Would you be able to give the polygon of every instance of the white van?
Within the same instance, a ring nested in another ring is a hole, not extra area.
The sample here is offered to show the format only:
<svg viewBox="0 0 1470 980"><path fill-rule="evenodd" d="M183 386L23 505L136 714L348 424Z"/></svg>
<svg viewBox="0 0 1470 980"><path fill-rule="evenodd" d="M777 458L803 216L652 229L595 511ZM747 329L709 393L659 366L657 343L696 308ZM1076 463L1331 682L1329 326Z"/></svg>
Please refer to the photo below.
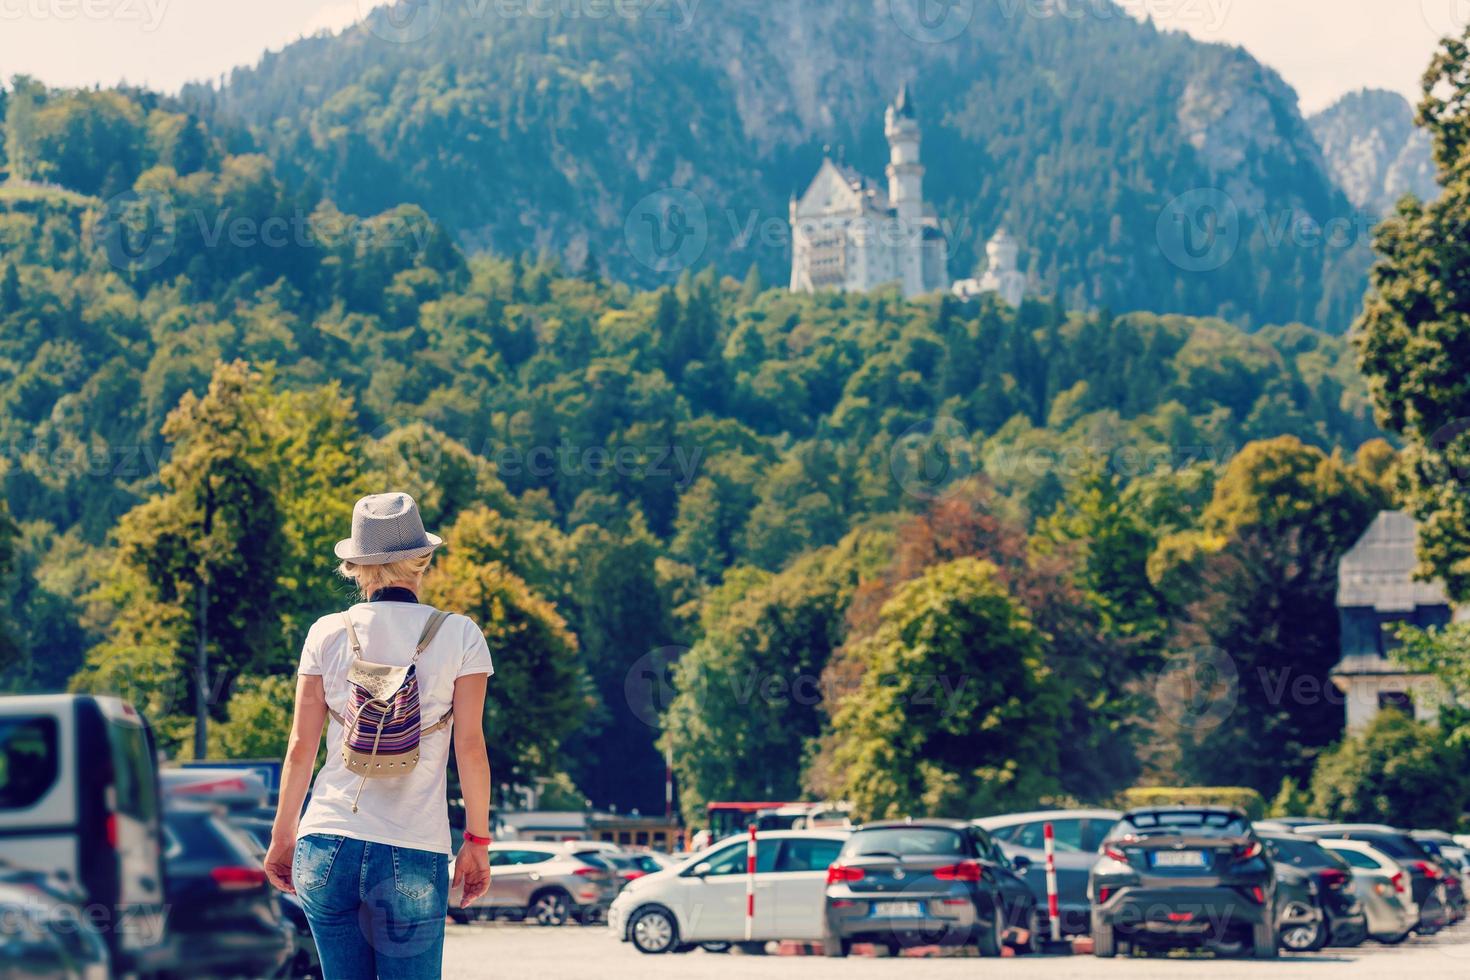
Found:
<svg viewBox="0 0 1470 980"><path fill-rule="evenodd" d="M698 944L731 944L745 941L748 839L737 834L671 868L632 880L614 901L608 915L609 928L618 939L631 943L642 953L684 952ZM752 941L762 945L769 940L819 941L823 935L827 873L850 834L844 829L816 831L774 831L758 835Z"/></svg>
<svg viewBox="0 0 1470 980"><path fill-rule="evenodd" d="M84 913L106 937L115 974L151 972L164 952L165 915L159 795L155 745L149 725L131 705L112 697L75 695L0 696L0 863L53 875L87 897Z"/></svg>

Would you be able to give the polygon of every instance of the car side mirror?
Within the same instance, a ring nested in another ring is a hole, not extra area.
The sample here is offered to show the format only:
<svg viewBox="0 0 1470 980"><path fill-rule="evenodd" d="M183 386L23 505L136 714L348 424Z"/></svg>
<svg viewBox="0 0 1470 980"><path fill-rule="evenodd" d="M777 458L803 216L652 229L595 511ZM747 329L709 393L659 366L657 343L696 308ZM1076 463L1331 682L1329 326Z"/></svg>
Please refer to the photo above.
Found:
<svg viewBox="0 0 1470 980"><path fill-rule="evenodd" d="M705 861L694 866L691 872L692 876L703 878L710 874L712 870L712 866L711 862Z"/></svg>
<svg viewBox="0 0 1470 980"><path fill-rule="evenodd" d="M1031 858L1025 855L1018 854L1012 857L1011 861L1015 869L1019 873L1025 873L1033 866L1033 862Z"/></svg>

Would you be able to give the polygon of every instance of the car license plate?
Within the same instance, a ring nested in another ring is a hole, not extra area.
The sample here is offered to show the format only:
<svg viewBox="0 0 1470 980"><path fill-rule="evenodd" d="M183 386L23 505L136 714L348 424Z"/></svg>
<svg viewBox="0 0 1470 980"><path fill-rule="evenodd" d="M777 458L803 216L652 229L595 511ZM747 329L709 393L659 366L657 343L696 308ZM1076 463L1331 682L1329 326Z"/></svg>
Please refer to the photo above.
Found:
<svg viewBox="0 0 1470 980"><path fill-rule="evenodd" d="M914 901L884 901L875 903L873 912L874 916L892 918L916 918L922 915L921 903Z"/></svg>
<svg viewBox="0 0 1470 980"><path fill-rule="evenodd" d="M1153 867L1181 868L1203 868L1206 864L1204 852L1196 850L1186 850L1182 851L1161 851L1153 853Z"/></svg>

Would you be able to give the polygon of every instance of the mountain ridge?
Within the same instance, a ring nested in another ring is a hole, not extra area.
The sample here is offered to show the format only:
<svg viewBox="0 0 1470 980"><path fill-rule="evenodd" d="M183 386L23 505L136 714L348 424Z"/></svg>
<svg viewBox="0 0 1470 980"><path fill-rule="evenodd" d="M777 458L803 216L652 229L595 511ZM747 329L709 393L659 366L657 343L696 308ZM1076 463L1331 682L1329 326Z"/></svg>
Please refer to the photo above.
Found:
<svg viewBox="0 0 1470 980"><path fill-rule="evenodd" d="M733 0L718 7L699 5L691 21L499 17L492 7L444 7L432 32L406 43L386 42L383 12L337 35L306 39L235 73L223 89L194 86L183 97L222 122L236 122L275 159L283 175L318 185L350 212L375 213L402 202L420 205L474 251L555 251L576 268L590 261L637 285L654 285L668 277L638 261L626 235L626 219L649 194L673 187L694 193L709 212L709 244L699 258L735 275L755 264L767 281L783 281L790 260L784 242L740 231L784 223L788 198L815 175L825 147L842 147L857 168L878 178L887 159L880 114L903 80L915 85L925 135L926 193L952 231L953 279L977 267L986 238L1003 223L1022 241L1033 278L1069 305L1219 315L1246 326L1297 320L1345 330L1362 295L1366 242L1347 249L1272 240L1263 230L1278 214L1301 213L1325 223L1352 210L1330 177L1288 85L1240 48L1200 42L1126 17L1072 20L1021 15L1013 4L982 4L954 37L929 37L896 15L905 0L771 6ZM1219 266L1202 271L1177 255L1199 214L1187 211L1199 189L1224 192L1236 211L1235 242Z"/></svg>

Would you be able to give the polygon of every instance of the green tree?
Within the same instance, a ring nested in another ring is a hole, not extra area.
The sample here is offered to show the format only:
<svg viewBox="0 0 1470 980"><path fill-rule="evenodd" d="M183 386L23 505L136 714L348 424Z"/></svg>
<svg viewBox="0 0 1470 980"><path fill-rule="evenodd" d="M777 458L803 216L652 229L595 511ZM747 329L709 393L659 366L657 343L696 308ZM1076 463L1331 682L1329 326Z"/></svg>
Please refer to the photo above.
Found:
<svg viewBox="0 0 1470 980"><path fill-rule="evenodd" d="M1401 711L1382 711L1364 732L1347 738L1319 762L1311 782L1313 812L1332 820L1389 824L1399 826L1456 828L1470 800L1470 759L1464 746L1450 746L1438 727L1411 719Z"/></svg>
<svg viewBox="0 0 1470 980"><path fill-rule="evenodd" d="M242 363L219 365L203 398L187 393L163 427L174 454L158 475L164 491L129 511L116 530L121 582L113 594L136 604L134 617L119 617L139 630L132 635L117 631L89 655L90 682L102 681L109 660L165 659L154 666L157 674L184 671L194 694L194 754L206 757L208 717L222 717L231 686L240 673L281 660L282 587L277 579L285 553L281 514L269 461L263 458L271 423L257 396L265 380ZM152 642L147 648L136 645L144 633ZM178 712L186 707L176 699L168 708Z"/></svg>
<svg viewBox="0 0 1470 980"><path fill-rule="evenodd" d="M871 537L856 532L838 546L807 555L776 576L759 573L733 575L707 599L701 639L676 663L671 680L674 696L663 719L663 745L671 750L684 813L691 822L701 822L705 804L716 799L795 799L802 794L802 760L823 727L823 675L831 655L846 634L845 614L859 579Z"/></svg>
<svg viewBox="0 0 1470 980"><path fill-rule="evenodd" d="M535 593L502 562L504 540L497 515L484 506L466 510L444 533L446 548L425 582L425 601L470 616L484 632L496 670L488 686L485 724L492 768L498 786L530 786L540 777L552 777L561 771L563 744L584 722L588 706L586 675L576 640L553 605Z"/></svg>
<svg viewBox="0 0 1470 980"><path fill-rule="evenodd" d="M22 591L17 578L17 539L20 531L10 516L8 506L0 500L0 604L0 644L0 675L13 678L24 665L26 651L20 635L20 618L17 614L16 597Z"/></svg>
<svg viewBox="0 0 1470 980"><path fill-rule="evenodd" d="M1431 675L1438 679L1446 696L1440 706L1440 725L1452 743L1462 746L1470 746L1470 623L1459 622L1440 628L1421 629L1403 625L1398 632L1399 646L1392 652L1392 658L1411 672Z"/></svg>
<svg viewBox="0 0 1470 980"><path fill-rule="evenodd" d="M1380 423L1405 440L1401 470L1409 507L1421 523L1421 557L1457 601L1470 600L1470 495L1464 492L1470 473L1470 383L1464 366L1470 358L1470 296L1459 286L1470 263L1470 240L1464 233L1470 214L1470 35L1446 39L1424 77L1418 121L1431 135L1443 193L1430 204L1407 198L1374 235L1379 258L1372 272L1371 288L1355 329L1362 372L1366 376Z"/></svg>
<svg viewBox="0 0 1470 980"><path fill-rule="evenodd" d="M931 568L904 586L882 607L876 632L859 641L854 654L864 671L858 685L841 702L833 716L834 756L843 792L863 818L888 818L906 815L967 816L1033 806L1058 788L1053 776L1058 764L1057 724L1066 694L1054 683L1045 664L1044 638L1032 624L1029 615L1000 583L995 565L974 559L961 559Z"/></svg>
<svg viewBox="0 0 1470 980"><path fill-rule="evenodd" d="M1264 794L1276 792L1284 775L1305 782L1317 754L1338 740L1345 716L1328 675L1341 654L1336 606L1337 562L1386 503L1381 484L1354 463L1286 437L1248 445L1227 467L1202 518L1204 534L1220 544L1200 558L1200 593L1177 626L1172 642L1175 656L1156 689L1165 728L1161 738L1180 747L1183 777L1198 784L1249 786ZM1226 685L1209 704L1184 701L1165 681L1181 672L1206 672Z"/></svg>

